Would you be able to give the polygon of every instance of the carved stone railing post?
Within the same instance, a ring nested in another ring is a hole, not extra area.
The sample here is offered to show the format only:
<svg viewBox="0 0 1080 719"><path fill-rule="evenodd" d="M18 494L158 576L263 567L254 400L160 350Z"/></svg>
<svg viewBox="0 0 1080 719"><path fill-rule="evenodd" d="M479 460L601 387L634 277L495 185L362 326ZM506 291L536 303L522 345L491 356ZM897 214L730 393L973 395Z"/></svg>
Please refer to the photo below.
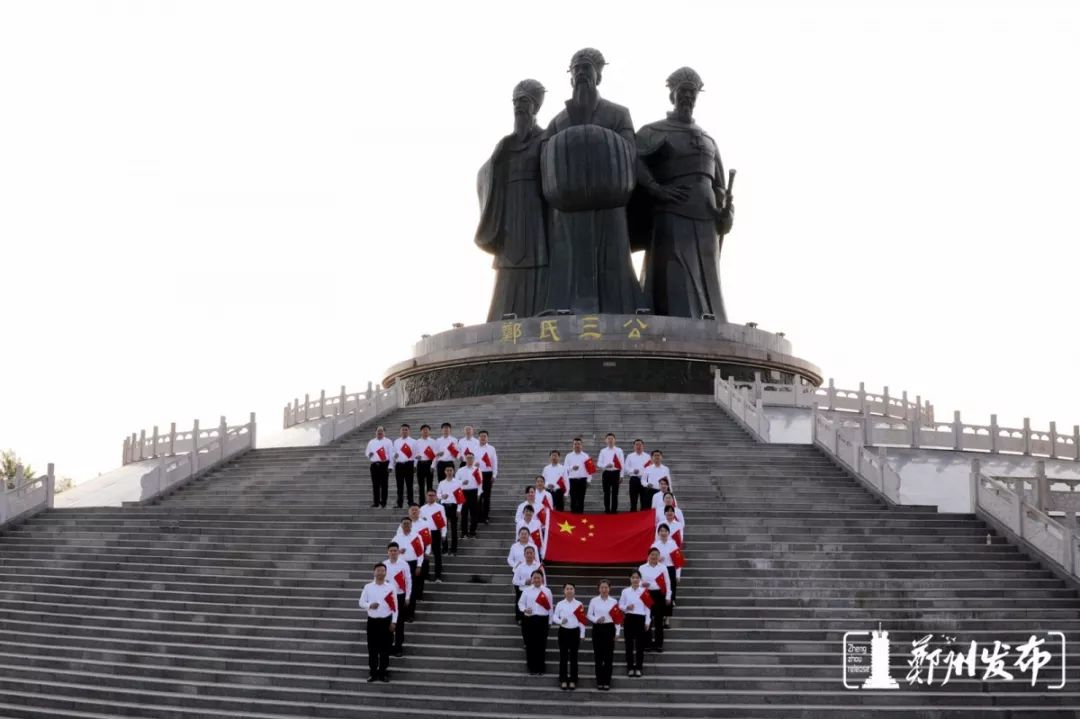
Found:
<svg viewBox="0 0 1080 719"><path fill-rule="evenodd" d="M138 442L138 457L140 461L145 459L145 442L146 434L145 430L140 430Z"/></svg>
<svg viewBox="0 0 1080 719"><path fill-rule="evenodd" d="M346 389L345 385L341 385L340 389L339 400L339 405L338 410L336 414L340 415L346 413Z"/></svg>
<svg viewBox="0 0 1080 719"><path fill-rule="evenodd" d="M1000 429L998 423L996 414L991 414L990 421L990 437L991 453L997 453L999 450L999 441Z"/></svg>
<svg viewBox="0 0 1080 719"><path fill-rule="evenodd" d="M973 513L979 506L979 490L981 470L981 463L979 458L973 458L971 461L969 481L971 496L971 505Z"/></svg>
<svg viewBox="0 0 1080 719"><path fill-rule="evenodd" d="M961 414L958 410L954 412L954 416L952 429L953 435L953 450L962 450L963 430L961 419Z"/></svg>
<svg viewBox="0 0 1080 719"><path fill-rule="evenodd" d="M1035 463L1035 478L1034 482L1035 496L1035 504L1036 508L1043 512L1048 511L1050 502L1049 483L1046 475L1045 460L1037 460Z"/></svg>
<svg viewBox="0 0 1080 719"><path fill-rule="evenodd" d="M159 455L158 450L158 445L159 435L158 426L154 425L152 429L152 452L151 457L156 459Z"/></svg>
<svg viewBox="0 0 1080 719"><path fill-rule="evenodd" d="M305 422L310 420L310 395L307 393L305 393L304 406L304 420Z"/></svg>
<svg viewBox="0 0 1080 719"><path fill-rule="evenodd" d="M1031 455L1031 435L1030 418L1026 417L1023 420L1023 453L1026 457Z"/></svg>
<svg viewBox="0 0 1080 719"><path fill-rule="evenodd" d="M921 439L920 435L921 431L922 414L920 409L922 405L921 400L921 396L917 396L916 401L916 409L914 416L909 424L911 431L911 441L910 446L913 448L919 448Z"/></svg>
<svg viewBox="0 0 1080 719"><path fill-rule="evenodd" d="M196 463L198 455L200 429L199 420L196 418L193 422L193 426L191 444L192 461Z"/></svg>
<svg viewBox="0 0 1080 719"><path fill-rule="evenodd" d="M836 396L836 390L834 380L830 376L828 386L828 408L831 412L835 410Z"/></svg>
<svg viewBox="0 0 1080 719"><path fill-rule="evenodd" d="M1050 458L1057 458L1057 446L1058 438L1056 426L1056 421L1051 421L1049 426L1050 448Z"/></svg>
<svg viewBox="0 0 1080 719"><path fill-rule="evenodd" d="M886 385L883 389L883 395L882 393L883 401L883 415L887 418L891 417L890 413L891 409L890 404L889 388Z"/></svg>
<svg viewBox="0 0 1080 719"><path fill-rule="evenodd" d="M46 503L46 507L51 510L54 506L55 488L55 468L53 463L48 463L45 481Z"/></svg>
<svg viewBox="0 0 1080 719"><path fill-rule="evenodd" d="M168 456L175 456L176 430L176 421L170 423L169 448Z"/></svg>
<svg viewBox="0 0 1080 719"><path fill-rule="evenodd" d="M256 432L257 428L255 412L250 412L249 417L248 429L249 435L249 445L251 449L256 449Z"/></svg>
<svg viewBox="0 0 1080 719"><path fill-rule="evenodd" d="M228 428L225 416L221 416L219 424L220 459L223 460L226 455L226 449L228 432Z"/></svg>
<svg viewBox="0 0 1080 719"><path fill-rule="evenodd" d="M325 406L326 394L325 389L320 390L319 411L319 415L320 419L326 417L325 410Z"/></svg>

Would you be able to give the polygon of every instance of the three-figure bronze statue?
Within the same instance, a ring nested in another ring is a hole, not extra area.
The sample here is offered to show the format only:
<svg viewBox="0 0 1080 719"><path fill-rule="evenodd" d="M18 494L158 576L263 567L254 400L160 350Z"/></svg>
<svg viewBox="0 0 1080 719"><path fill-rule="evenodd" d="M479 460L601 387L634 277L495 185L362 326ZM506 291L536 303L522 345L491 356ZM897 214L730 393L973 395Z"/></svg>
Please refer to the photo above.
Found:
<svg viewBox="0 0 1080 719"><path fill-rule="evenodd" d="M731 230L734 212L731 189L734 172L726 179L716 142L693 121L693 110L704 83L692 68L679 68L666 79L673 110L662 120L645 125L635 133L628 109L600 97L598 90L605 61L600 51L588 47L574 54L569 68L573 95L544 131L535 121L546 90L537 80L522 80L513 91L514 131L501 140L477 176L481 216L475 239L478 246L493 255L496 280L488 321L508 316L527 317L559 312L625 314L646 310L654 314L726 321L719 280L719 257L724 235ZM646 251L640 279L635 276L630 252Z"/></svg>

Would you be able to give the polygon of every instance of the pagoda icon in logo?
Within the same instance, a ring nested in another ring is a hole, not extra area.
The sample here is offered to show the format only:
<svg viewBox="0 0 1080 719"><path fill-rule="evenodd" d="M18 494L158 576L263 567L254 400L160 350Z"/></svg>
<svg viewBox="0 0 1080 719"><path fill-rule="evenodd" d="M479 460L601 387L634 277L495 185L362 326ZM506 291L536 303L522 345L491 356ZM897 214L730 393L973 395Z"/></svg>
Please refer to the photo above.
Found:
<svg viewBox="0 0 1080 719"><path fill-rule="evenodd" d="M889 632L883 630L879 622L879 629L871 631L871 670L869 678L862 684L862 689L898 689L900 685L890 676L890 647Z"/></svg>

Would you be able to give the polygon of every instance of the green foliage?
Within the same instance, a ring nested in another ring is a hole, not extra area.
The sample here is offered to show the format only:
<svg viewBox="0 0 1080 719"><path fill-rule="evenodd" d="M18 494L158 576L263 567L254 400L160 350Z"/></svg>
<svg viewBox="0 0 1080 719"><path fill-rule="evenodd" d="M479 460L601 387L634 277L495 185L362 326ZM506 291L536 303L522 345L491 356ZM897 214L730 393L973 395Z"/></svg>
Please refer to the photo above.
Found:
<svg viewBox="0 0 1080 719"><path fill-rule="evenodd" d="M17 464L18 465L22 462L12 449L0 452L0 477L8 489L14 488ZM34 470L27 465L23 465L23 474L26 479L30 479L34 478L35 474Z"/></svg>

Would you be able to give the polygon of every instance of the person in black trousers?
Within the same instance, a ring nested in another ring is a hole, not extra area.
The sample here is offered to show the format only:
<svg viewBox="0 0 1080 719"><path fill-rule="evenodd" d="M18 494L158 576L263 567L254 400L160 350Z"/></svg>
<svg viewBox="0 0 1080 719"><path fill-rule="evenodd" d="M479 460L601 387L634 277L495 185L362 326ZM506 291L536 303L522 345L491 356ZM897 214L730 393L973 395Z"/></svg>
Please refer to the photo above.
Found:
<svg viewBox="0 0 1080 719"><path fill-rule="evenodd" d="M388 666L397 623L399 619L399 611L394 588L386 580L386 567L383 563L374 564L374 581L366 585L360 597L359 604L367 613L367 625L366 629L369 666L368 682L380 681L389 682Z"/></svg>
<svg viewBox="0 0 1080 719"><path fill-rule="evenodd" d="M372 507L385 507L388 499L388 482L390 467L390 461L394 453L394 443L386 437L384 427L378 426L376 432L376 436L368 442L364 453L370 461L370 473L373 491L373 498Z"/></svg>
<svg viewBox="0 0 1080 719"><path fill-rule="evenodd" d="M427 423L420 427L421 437L416 441L417 449L416 458L415 477L417 485L417 498L422 501L427 491L434 488L442 477L434 475L434 459L426 453L430 450L434 454L436 446L435 439L430 436L430 427Z"/></svg>
<svg viewBox="0 0 1080 719"><path fill-rule="evenodd" d="M455 497L455 491L461 488L455 477L455 470L453 466L446 466L443 480L439 483L436 493L445 511L448 525L447 531L443 533L443 553L449 556L455 556L457 551L459 506Z"/></svg>
<svg viewBox="0 0 1080 719"><path fill-rule="evenodd" d="M624 614L618 608L618 601L610 595L610 583L603 579L598 586L598 596L590 600L587 615L588 620L593 624L592 630L594 657L594 666L597 689L603 691L610 690L613 668L614 647L617 630L617 618L624 618Z"/></svg>
<svg viewBox="0 0 1080 719"><path fill-rule="evenodd" d="M403 493L407 495L408 505L414 504L413 481L416 458L416 443L410 436L410 425L402 424L400 428L400 436L394 443L394 472L396 480L397 494L396 508L403 508Z"/></svg>
<svg viewBox="0 0 1080 719"><path fill-rule="evenodd" d="M623 589L619 601L619 608L624 614L624 630L627 677L641 677L647 635L651 619L651 611L645 598L650 595L641 584L641 573L636 570L631 573L631 586Z"/></svg>
<svg viewBox="0 0 1080 719"><path fill-rule="evenodd" d="M546 649L550 623L550 616L553 609L553 599L550 591L544 584L544 574L537 569L531 576L531 585L524 588L518 602L519 609L524 613L523 630L527 667L529 674L533 676L543 676L546 672Z"/></svg>

